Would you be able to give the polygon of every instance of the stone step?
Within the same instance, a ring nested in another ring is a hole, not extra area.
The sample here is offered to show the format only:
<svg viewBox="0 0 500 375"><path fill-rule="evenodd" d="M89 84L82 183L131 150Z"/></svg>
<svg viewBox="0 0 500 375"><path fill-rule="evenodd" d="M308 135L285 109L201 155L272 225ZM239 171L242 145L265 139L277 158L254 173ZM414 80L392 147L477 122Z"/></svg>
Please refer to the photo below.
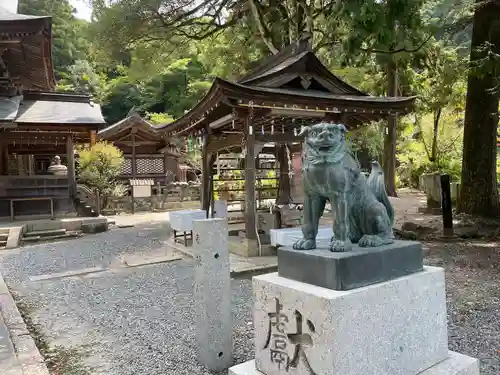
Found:
<svg viewBox="0 0 500 375"><path fill-rule="evenodd" d="M36 237L43 237L59 235L63 235L66 233L66 229L62 228L64 229L56 229L50 230L36 231L28 232L23 235L23 238Z"/></svg>
<svg viewBox="0 0 500 375"><path fill-rule="evenodd" d="M0 241L6 241L8 239L9 233L0 233Z"/></svg>
<svg viewBox="0 0 500 375"><path fill-rule="evenodd" d="M60 239L70 238L74 238L78 237L82 235L82 231L78 230L79 231L68 231L63 234L50 236L38 236L24 237L22 238L22 242L31 242L46 241Z"/></svg>

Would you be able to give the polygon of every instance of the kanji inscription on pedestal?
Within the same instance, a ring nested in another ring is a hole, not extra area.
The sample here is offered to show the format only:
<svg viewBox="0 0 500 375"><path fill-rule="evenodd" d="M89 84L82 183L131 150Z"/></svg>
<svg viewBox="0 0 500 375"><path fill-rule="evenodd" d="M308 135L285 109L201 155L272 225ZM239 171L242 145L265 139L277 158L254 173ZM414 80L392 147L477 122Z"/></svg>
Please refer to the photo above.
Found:
<svg viewBox="0 0 500 375"><path fill-rule="evenodd" d="M313 340L311 333L315 332L314 324L308 319L306 319L304 328L304 319L302 313L297 310L294 311L294 318L290 320L287 315L282 312L283 307L278 298L275 298L275 311L268 313L269 322L267 338L263 349L269 349L270 359L279 369L283 369L288 372L289 368L297 368L302 359L303 364L311 375L318 375L312 368L307 357L306 348L313 347ZM292 323L296 332L290 333L287 329ZM288 351L293 348L292 352Z"/></svg>

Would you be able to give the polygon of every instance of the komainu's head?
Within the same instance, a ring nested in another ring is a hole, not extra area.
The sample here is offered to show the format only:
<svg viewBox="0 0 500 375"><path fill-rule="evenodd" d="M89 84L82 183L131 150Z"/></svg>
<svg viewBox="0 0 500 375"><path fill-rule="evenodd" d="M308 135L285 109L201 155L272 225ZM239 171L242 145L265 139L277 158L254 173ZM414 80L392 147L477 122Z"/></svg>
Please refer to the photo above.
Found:
<svg viewBox="0 0 500 375"><path fill-rule="evenodd" d="M321 123L306 127L303 127L299 135L305 135L304 146L304 155L308 161L315 163L333 162L343 157L346 151L345 136L347 129L343 124Z"/></svg>

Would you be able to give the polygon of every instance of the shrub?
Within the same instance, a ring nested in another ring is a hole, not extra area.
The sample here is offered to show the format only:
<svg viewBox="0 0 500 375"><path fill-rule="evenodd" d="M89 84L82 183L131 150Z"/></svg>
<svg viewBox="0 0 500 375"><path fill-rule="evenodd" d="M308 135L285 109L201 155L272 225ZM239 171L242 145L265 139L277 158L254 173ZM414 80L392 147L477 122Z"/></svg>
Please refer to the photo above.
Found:
<svg viewBox="0 0 500 375"><path fill-rule="evenodd" d="M78 151L79 155L78 172L80 182L97 191L100 195L104 197L112 195L118 184L116 179L120 174L124 160L122 152L112 144L107 142L99 142L91 147L81 147Z"/></svg>

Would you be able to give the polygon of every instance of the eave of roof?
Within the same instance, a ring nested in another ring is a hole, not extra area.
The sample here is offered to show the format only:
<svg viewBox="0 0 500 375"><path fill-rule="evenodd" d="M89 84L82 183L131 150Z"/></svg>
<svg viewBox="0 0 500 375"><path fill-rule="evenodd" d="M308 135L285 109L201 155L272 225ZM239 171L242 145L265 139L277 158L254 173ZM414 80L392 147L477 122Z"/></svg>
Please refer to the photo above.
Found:
<svg viewBox="0 0 500 375"><path fill-rule="evenodd" d="M132 128L138 125L147 131L154 134L158 134L157 128L152 124L135 113L111 125L100 130L97 134L102 138L110 137L118 132L127 128Z"/></svg>
<svg viewBox="0 0 500 375"><path fill-rule="evenodd" d="M198 129L203 127L199 120L214 107L222 102L228 104L231 100L241 101L241 103L233 103L234 107L245 103L248 107L251 101L256 105L260 102L272 105L288 105L291 110L295 106L303 106L327 111L330 110L334 112L339 108L349 111L371 112L396 112L402 114L409 113L413 108L415 97L384 97L345 95L337 95L318 91L304 90L293 90L289 89L248 86L236 83L232 83L219 78L216 78L207 94L187 113L172 123L159 126L158 130L166 132L174 131L184 126L189 128L193 127Z"/></svg>

